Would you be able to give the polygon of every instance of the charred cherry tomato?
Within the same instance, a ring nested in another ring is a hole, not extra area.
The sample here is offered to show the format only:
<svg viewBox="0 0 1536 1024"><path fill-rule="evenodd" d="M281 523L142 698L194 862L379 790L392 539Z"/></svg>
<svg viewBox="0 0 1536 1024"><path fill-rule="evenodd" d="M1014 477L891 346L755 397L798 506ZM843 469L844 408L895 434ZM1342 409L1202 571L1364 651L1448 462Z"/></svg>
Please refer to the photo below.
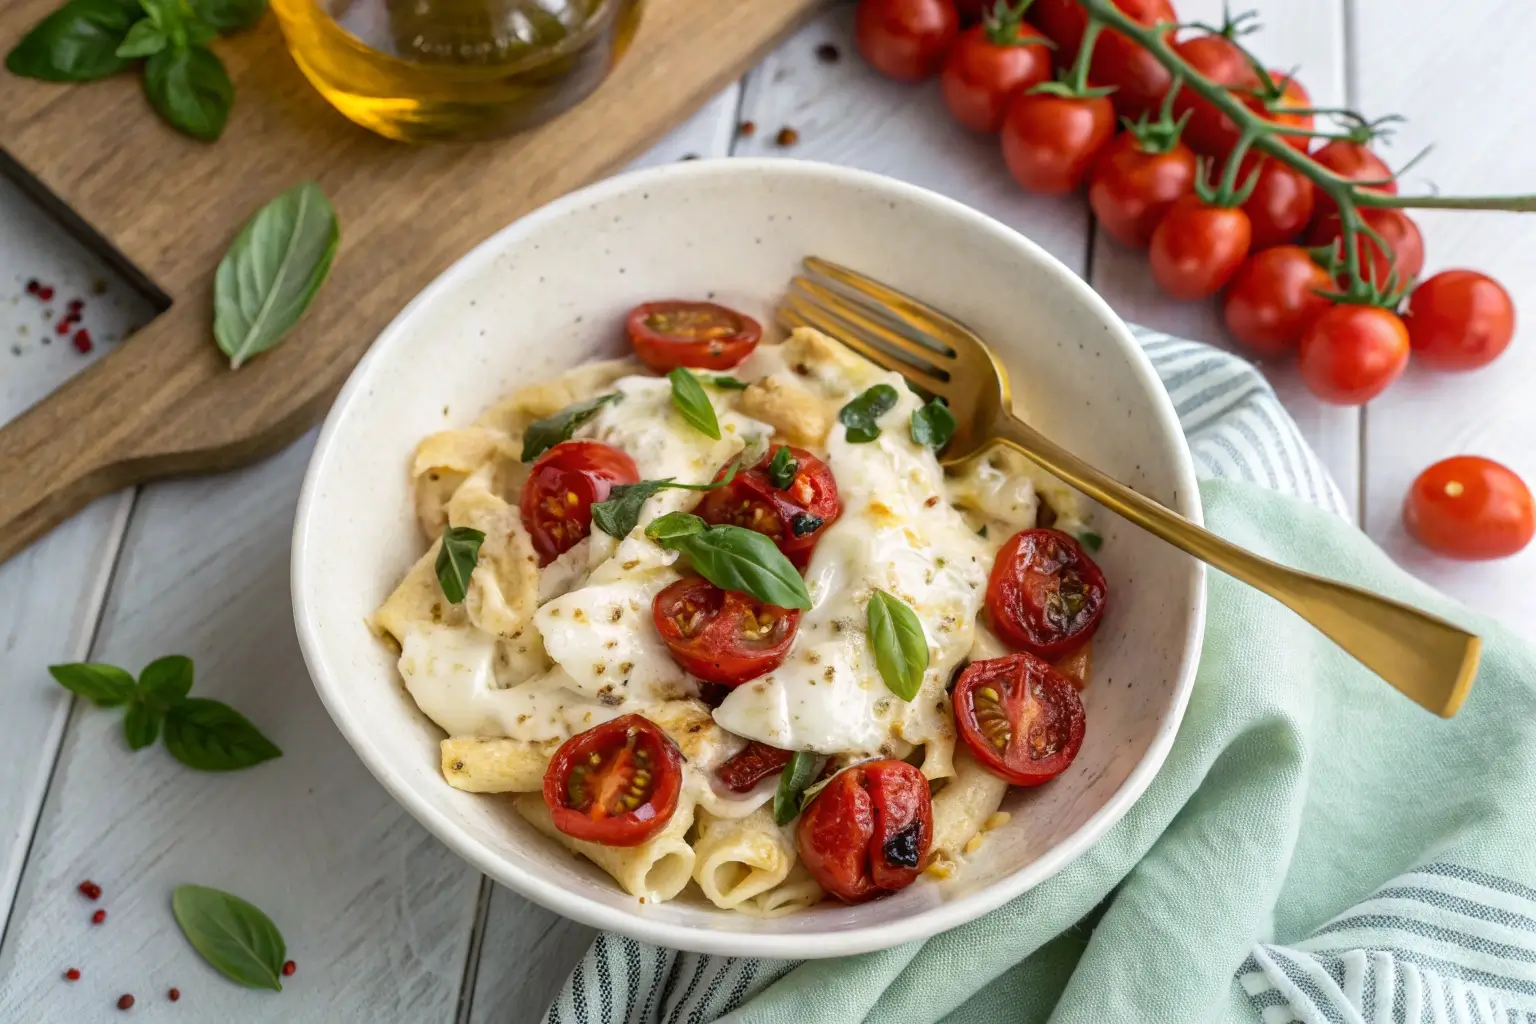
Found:
<svg viewBox="0 0 1536 1024"><path fill-rule="evenodd" d="M1095 158L1115 134L1115 109L1106 97L1068 97L1047 93L1023 93L1015 96L1009 105L1002 129L1002 148L1006 165L1013 176L1025 189L1044 194L1065 194L1077 188Z"/></svg>
<svg viewBox="0 0 1536 1024"><path fill-rule="evenodd" d="M855 45L866 61L886 76L899 80L916 81L927 78L939 71L946 53L959 31L959 16L953 0L860 0L855 15Z"/></svg>
<svg viewBox="0 0 1536 1024"><path fill-rule="evenodd" d="M667 300L642 304L629 312L626 322L626 329L637 356L649 369L663 373L679 367L720 371L735 367L752 352L761 338L761 326L755 319L715 303L678 300Z"/></svg>
<svg viewBox="0 0 1536 1024"><path fill-rule="evenodd" d="M1020 41L1043 38L1033 26L1017 19L1000 19L988 14L984 23L963 31L947 54L941 79L941 92L950 111L960 123L976 131L995 132L1000 129L1009 100L1018 92L1048 80L1051 75L1051 53L1045 45Z"/></svg>
<svg viewBox="0 0 1536 1024"><path fill-rule="evenodd" d="M672 657L683 669L705 681L733 687L775 669L787 654L797 628L799 611L764 604L738 591L726 591L699 577L684 577L660 591L653 602L653 620Z"/></svg>
<svg viewBox="0 0 1536 1024"><path fill-rule="evenodd" d="M1294 353L1306 328L1333 303L1321 293L1332 292L1335 287L1326 270L1315 262L1307 249L1285 244L1250 255L1228 285L1222 302L1226 326L1234 338L1256 354L1266 357L1279 357Z"/></svg>
<svg viewBox="0 0 1536 1024"><path fill-rule="evenodd" d="M764 779L780 773L793 757L793 752L765 744L755 740L749 742L746 748L729 759L717 769L716 775L727 789L733 792L744 793L753 789Z"/></svg>
<svg viewBox="0 0 1536 1024"><path fill-rule="evenodd" d="M1199 72L1216 84L1241 94L1259 88L1260 82L1252 65L1234 41L1223 34L1205 34L1175 43L1173 49ZM1186 87L1175 99L1174 108L1177 116L1190 112L1183 136L1185 142L1196 152L1223 159L1237 143L1240 133L1235 123L1208 101Z"/></svg>
<svg viewBox="0 0 1536 1024"><path fill-rule="evenodd" d="M958 731L969 749L984 768L1013 785L1028 786L1042 784L1063 772L1077 755L1084 737L1086 714L1074 683L1040 659L1025 652L969 664L955 685L953 699Z"/></svg>
<svg viewBox="0 0 1536 1024"><path fill-rule="evenodd" d="M1074 538L1058 530L1039 528L1020 531L1008 540L999 551L989 579L985 605L993 628L1006 643L1046 659L1061 659L1086 642L1098 626L1106 604L1107 590L1103 574Z"/></svg>
<svg viewBox="0 0 1536 1024"><path fill-rule="evenodd" d="M738 473L729 485L707 492L694 512L711 525L730 524L768 535L791 562L803 569L824 531L841 515L842 507L830 468L821 460L802 448L789 448L797 469L786 487L778 488L768 472L777 448L772 449L752 468ZM729 466L718 471L715 482L725 479Z"/></svg>
<svg viewBox="0 0 1536 1024"><path fill-rule="evenodd" d="M1176 201L1154 231L1151 241L1149 259L1152 276L1168 295L1182 299L1197 299L1215 294L1232 278L1250 251L1251 229L1247 215L1241 208L1212 206L1192 193Z"/></svg>
<svg viewBox="0 0 1536 1024"><path fill-rule="evenodd" d="M1514 335L1515 309L1508 292L1494 279L1476 271L1456 269L1441 272L1420 283L1410 297L1405 320L1409 332L1414 358L1438 370L1471 370L1487 365L1507 348Z"/></svg>
<svg viewBox="0 0 1536 1024"><path fill-rule="evenodd" d="M1175 141L1164 151L1147 151L1133 132L1124 132L1109 143L1097 158L1090 174L1088 192L1089 202L1102 228L1118 241L1133 248L1147 249L1156 227L1173 203L1191 192L1196 174L1196 159L1192 151L1181 142Z"/></svg>
<svg viewBox="0 0 1536 1024"><path fill-rule="evenodd" d="M1422 272L1425 259L1424 239L1414 221L1398 209L1362 207L1359 212L1364 223L1378 233L1386 244L1385 249L1374 239L1362 233L1358 237L1363 263L1367 258L1366 273L1374 283L1383 288L1392 280L1395 288L1405 286ZM1341 221L1336 212L1319 220L1315 219L1307 234L1308 245L1328 246L1342 243Z"/></svg>
<svg viewBox="0 0 1536 1024"><path fill-rule="evenodd" d="M591 504L607 500L614 485L631 484L639 481L638 468L626 453L610 445L590 440L574 440L560 443L549 449L534 462L523 488L520 505L522 522L540 559L540 565L546 565L588 535L591 523Z"/></svg>
<svg viewBox="0 0 1536 1024"><path fill-rule="evenodd" d="M557 829L573 838L609 846L635 846L644 842L663 829L676 809L682 781L682 758L675 744L660 727L638 715L630 713L573 736L558 748L546 771L543 782L543 797Z"/></svg>
<svg viewBox="0 0 1536 1024"><path fill-rule="evenodd" d="M1453 558L1476 561L1514 555L1529 544L1536 530L1532 494L1520 477L1501 464L1478 456L1457 456L1429 466L1415 481L1405 503L1403 517L1409 532L1432 551Z"/></svg>
<svg viewBox="0 0 1536 1024"><path fill-rule="evenodd" d="M1409 360L1410 342L1406 327L1394 312L1377 306L1341 304L1324 311L1303 332L1298 349L1298 369L1303 380L1311 391L1324 401L1341 405L1361 405L1376 397L1401 375Z"/></svg>
<svg viewBox="0 0 1536 1024"><path fill-rule="evenodd" d="M1090 66L1090 83L1095 86L1114 87L1111 97L1118 112L1133 119L1155 111L1171 82L1168 70L1146 49L1117 31L1105 29L1097 38ZM1087 10L1076 0L1037 0L1028 10L1029 17L1057 44L1056 57L1059 65L1068 66L1076 59L1087 22ZM1116 5L1123 13L1145 27L1178 20L1169 0L1117 0Z"/></svg>
<svg viewBox="0 0 1536 1024"><path fill-rule="evenodd" d="M1256 251L1287 243L1299 237L1308 226L1314 210L1315 189L1311 181L1301 172L1265 156L1258 165L1260 169L1254 190L1242 206L1250 221L1251 233L1251 248ZM1255 164L1249 159L1240 171L1240 181L1246 181Z"/></svg>
<svg viewBox="0 0 1536 1024"><path fill-rule="evenodd" d="M1398 187L1390 167L1371 151L1365 144L1344 139L1340 139L1328 143L1311 154L1312 159L1340 176L1356 182L1373 182L1371 189L1388 194L1397 194ZM1313 221L1318 222L1337 212L1336 204L1325 193L1318 191Z"/></svg>
<svg viewBox="0 0 1536 1024"><path fill-rule="evenodd" d="M928 781L917 768L898 760L879 760L853 766L833 777L802 811L797 828L798 850L807 870L823 888L846 903L858 903L905 887L916 879L927 857L932 840L932 811Z"/></svg>

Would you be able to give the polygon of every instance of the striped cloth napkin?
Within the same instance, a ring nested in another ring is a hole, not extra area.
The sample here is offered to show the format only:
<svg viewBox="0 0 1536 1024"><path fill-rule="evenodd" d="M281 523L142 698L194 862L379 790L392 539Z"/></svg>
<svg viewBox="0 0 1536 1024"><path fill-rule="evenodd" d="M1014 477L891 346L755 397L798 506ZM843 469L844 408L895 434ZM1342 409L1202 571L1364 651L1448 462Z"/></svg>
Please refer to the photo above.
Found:
<svg viewBox="0 0 1536 1024"><path fill-rule="evenodd" d="M1168 762L1137 805L1086 854L1050 880L983 918L925 941L847 959L799 962L704 956L659 948L613 934L600 935L545 1016L546 1024L701 1024L718 1020L762 1024L1047 1021L1090 1024L1219 1021L1271 1024L1536 1024L1536 652L1506 630L1447 601L1404 574L1346 521L1342 497L1257 370L1240 359L1195 343L1140 329L1136 333L1173 399L1193 452L1209 527L1254 551L1414 602L1481 633L1487 642L1479 682L1458 718L1442 722L1401 698L1279 605L1212 571L1207 632L1195 693Z"/></svg>

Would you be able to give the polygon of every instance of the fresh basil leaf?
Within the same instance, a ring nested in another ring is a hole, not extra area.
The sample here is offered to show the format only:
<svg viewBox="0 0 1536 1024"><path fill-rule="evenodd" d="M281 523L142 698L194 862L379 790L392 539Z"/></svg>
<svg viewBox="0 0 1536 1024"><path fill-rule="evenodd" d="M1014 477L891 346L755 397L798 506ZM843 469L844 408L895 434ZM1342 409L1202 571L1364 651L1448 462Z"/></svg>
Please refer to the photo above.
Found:
<svg viewBox="0 0 1536 1024"><path fill-rule="evenodd" d="M768 537L757 532L730 525L715 525L701 531L657 541L663 546L677 550L688 556L696 573L722 589L742 592L767 604L790 609L810 609L811 601L802 576Z"/></svg>
<svg viewBox="0 0 1536 1024"><path fill-rule="evenodd" d="M774 487L780 490L786 490L793 481L799 469L798 461L792 457L790 450L787 446L780 446L775 452L767 470L768 475Z"/></svg>
<svg viewBox="0 0 1536 1024"><path fill-rule="evenodd" d="M942 450L952 437L957 425L954 415L942 399L934 398L921 408L912 413L909 426L910 436L915 443L929 447L937 451Z"/></svg>
<svg viewBox="0 0 1536 1024"><path fill-rule="evenodd" d="M929 647L919 619L906 604L882 590L874 590L867 607L868 636L882 680L890 691L909 703L917 694L929 661Z"/></svg>
<svg viewBox="0 0 1536 1024"><path fill-rule="evenodd" d="M867 443L877 439L881 432L877 422L880 417L895 407L899 397L896 389L886 384L876 384L850 401L839 411L838 418L846 429L846 439L851 443Z"/></svg>
<svg viewBox="0 0 1536 1024"><path fill-rule="evenodd" d="M700 491L711 491L727 485L736 475L741 463L733 462L720 480L708 484L696 485L676 483L673 478L644 481L629 485L618 485L611 488L609 499L591 505L592 523L615 539L624 539L634 530L644 503L661 490L674 489Z"/></svg>
<svg viewBox="0 0 1536 1024"><path fill-rule="evenodd" d="M984 539L988 538L988 525L984 524L976 531L978 536Z"/></svg>
<svg viewBox="0 0 1536 1024"><path fill-rule="evenodd" d="M802 512L795 515L791 521L791 531L795 537L800 538L814 532L823 525L824 519L809 513Z"/></svg>
<svg viewBox="0 0 1536 1024"><path fill-rule="evenodd" d="M687 538L702 532L707 529L707 524L698 516L683 512L671 512L659 517L647 526L645 535L665 548L672 549Z"/></svg>
<svg viewBox="0 0 1536 1024"><path fill-rule="evenodd" d="M674 369L667 375L672 387L672 402L685 421L709 438L719 440L721 436L718 420L714 409L697 378L686 368L680 367Z"/></svg>
<svg viewBox="0 0 1536 1024"><path fill-rule="evenodd" d="M452 527L444 533L435 564L435 569L442 591L451 603L458 604L464 601L472 574L477 563L479 551L486 535L481 531L466 527Z"/></svg>
<svg viewBox="0 0 1536 1024"><path fill-rule="evenodd" d="M125 736L130 749L137 751L153 744L158 737L164 713L162 709L145 699L144 694L137 694L129 706L123 720Z"/></svg>
<svg viewBox="0 0 1536 1024"><path fill-rule="evenodd" d="M127 59L148 57L164 49L169 43L167 36L151 19L145 18L134 24L115 52L117 56Z"/></svg>
<svg viewBox="0 0 1536 1024"><path fill-rule="evenodd" d="M1102 536L1092 531L1085 530L1078 533L1077 538L1080 544L1085 548L1092 552L1098 552L1101 548L1103 544L1103 540Z"/></svg>
<svg viewBox="0 0 1536 1024"><path fill-rule="evenodd" d="M525 433L521 461L531 462L548 449L571 438L577 428L597 414L603 405L618 399L618 393L609 393L572 405L549 417L535 421L529 425Z"/></svg>
<svg viewBox="0 0 1536 1024"><path fill-rule="evenodd" d="M149 698L150 702L163 710L188 696L194 680L194 667L191 659L182 655L173 655L160 658L152 662L141 671L138 686L140 696Z"/></svg>
<svg viewBox="0 0 1536 1024"><path fill-rule="evenodd" d="M83 82L107 77L128 68L130 61L116 52L143 13L134 0L70 0L35 26L7 55L5 66L14 75L55 82Z"/></svg>
<svg viewBox="0 0 1536 1024"><path fill-rule="evenodd" d="M77 695L87 698L99 707L108 708L125 704L134 696L135 683L131 675L120 667L99 663L73 663L49 666L49 671L58 683Z"/></svg>
<svg viewBox="0 0 1536 1024"><path fill-rule="evenodd" d="M192 0L191 7L196 18L221 34L229 34L251 28L258 23L267 10L267 0Z"/></svg>
<svg viewBox="0 0 1536 1024"><path fill-rule="evenodd" d="M237 369L248 359L276 345L295 324L319 290L329 270L339 243L339 226L334 208L315 182L307 182L291 188L267 203L247 222L220 263L215 280L215 337L221 350L230 357L232 369Z"/></svg>
<svg viewBox="0 0 1536 1024"><path fill-rule="evenodd" d="M703 382L723 390L744 390L748 387L748 383L732 376L702 374L698 377Z"/></svg>
<svg viewBox="0 0 1536 1024"><path fill-rule="evenodd" d="M245 987L282 990L280 975L286 956L286 947L282 936L270 918L253 905L226 892L198 885L182 885L173 890L172 910L179 927L193 948L213 967L235 982Z"/></svg>
<svg viewBox="0 0 1536 1024"><path fill-rule="evenodd" d="M796 751L781 773L773 801L773 814L776 825L785 826L800 813L803 805L803 794L816 778L818 756L808 751Z"/></svg>
<svg viewBox="0 0 1536 1024"><path fill-rule="evenodd" d="M164 742L169 753L179 761L192 768L209 771L226 771L246 768L282 755L282 751L238 712L219 701L202 698L187 698L172 706L165 717Z"/></svg>
<svg viewBox="0 0 1536 1024"><path fill-rule="evenodd" d="M204 46L190 46L161 49L149 58L144 67L144 88L150 103L167 123L188 135L208 143L217 140L224 130L234 98L234 87L220 59ZM216 331L218 307L216 303Z"/></svg>

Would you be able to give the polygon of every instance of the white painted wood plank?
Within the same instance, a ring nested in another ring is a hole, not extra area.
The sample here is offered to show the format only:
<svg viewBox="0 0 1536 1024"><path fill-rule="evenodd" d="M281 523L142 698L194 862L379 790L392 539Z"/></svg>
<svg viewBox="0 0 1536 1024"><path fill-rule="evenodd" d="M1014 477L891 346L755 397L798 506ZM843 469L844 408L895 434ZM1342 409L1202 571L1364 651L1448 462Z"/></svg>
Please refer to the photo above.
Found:
<svg viewBox="0 0 1536 1024"><path fill-rule="evenodd" d="M1299 77L1320 107L1342 105L1346 98L1345 51L1343 0L1269 0L1256 5L1266 26L1262 32L1243 40L1257 55L1277 69L1300 68ZM1100 231L1095 244L1091 282L1125 318L1166 332L1241 351L1225 334L1217 299L1210 302L1183 302L1166 297L1150 277L1144 253L1128 250ZM1351 510L1357 510L1359 470L1359 415L1355 410L1332 407L1313 398L1299 380L1292 362L1261 365L1283 402L1338 483ZM1179 0L1178 9L1181 19L1219 25L1222 18L1222 0Z"/></svg>
<svg viewBox="0 0 1536 1024"><path fill-rule="evenodd" d="M1536 485L1536 403L1531 400L1536 361L1536 220L1511 214L1412 211L1426 239L1426 275L1452 267L1470 267L1488 272L1508 287L1524 320L1510 349L1490 367L1468 374L1439 374L1411 364L1403 380L1367 408L1365 439L1367 462L1365 520L1368 531L1397 560L1426 581L1531 635L1536 635L1536 545L1512 559L1482 564L1458 563L1433 556L1407 536L1401 524L1400 506L1416 474L1436 460L1460 453L1480 454L1499 460ZM1536 179L1536 147L1527 128L1536 120L1536 99L1530 90L1529 40L1536 38L1536 7L1518 0L1468 0L1454 5L1420 4L1409 18L1393 0L1358 0L1356 14L1361 107L1373 116L1396 111L1409 119L1385 154L1397 165L1431 142L1437 147L1401 184L1404 193L1435 189L1445 194L1530 192Z"/></svg>

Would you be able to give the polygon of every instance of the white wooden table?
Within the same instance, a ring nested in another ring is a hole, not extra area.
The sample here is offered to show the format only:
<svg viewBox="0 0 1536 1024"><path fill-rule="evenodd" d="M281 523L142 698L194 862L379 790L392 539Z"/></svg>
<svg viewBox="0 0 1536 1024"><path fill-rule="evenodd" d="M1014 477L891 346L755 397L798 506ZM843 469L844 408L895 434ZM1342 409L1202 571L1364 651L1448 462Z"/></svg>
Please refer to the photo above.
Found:
<svg viewBox="0 0 1536 1024"><path fill-rule="evenodd" d="M303 669L290 620L287 571L290 522L312 435L262 465L224 477L167 483L104 499L0 571L0 1022L116 1020L118 995L136 994L135 1020L519 1022L535 1020L592 935L478 876L403 813L365 771L326 716ZM1209 307L1163 300L1136 256L1097 236L1081 200L1031 198L1008 179L993 141L972 136L947 119L935 87L903 87L878 79L851 51L851 10L841 6L809 25L639 162L648 165L687 156L784 155L856 165L937 189L1014 225L1086 277L1127 319L1224 345L1218 317ZM1536 97L1527 86L1536 8L1519 0L1257 0L1269 26L1252 44L1273 67L1299 67L1317 102L1409 116L1388 156L1398 164L1431 140L1439 144L1407 184L1450 191L1511 192L1536 189ZM1434 559L1405 538L1397 511L1410 480L1429 462L1461 451L1490 455L1536 482L1536 330L1529 327L1491 370L1443 378L1416 370L1365 411L1332 409L1311 401L1287 366L1273 369L1274 384L1333 472L1364 528L1405 566L1460 599L1536 635L1536 548L1503 563L1467 566ZM85 364L22 290L33 275L88 300L85 322L102 348L153 312L7 183L0 179L0 416L11 417ZM287 753L255 770L221 777L184 770L158 749L129 754L116 716L78 705L48 679L45 665L88 658L138 668L172 651L196 659L199 693L228 700L251 716ZM211 972L179 938L169 912L169 890L186 881L235 890L265 909L283 929L299 968L282 995L238 989ZM1528 314L1536 310L1536 221L1496 214L1424 214L1429 269L1471 264L1502 279ZM87 877L102 885L109 918L97 928L75 885ZM1177 0L1185 19L1219 20L1221 0ZM799 131L799 145L780 151L773 139L783 125ZM817 55L828 41L842 52L835 62ZM110 282L105 297L90 294L95 278Z"/></svg>

